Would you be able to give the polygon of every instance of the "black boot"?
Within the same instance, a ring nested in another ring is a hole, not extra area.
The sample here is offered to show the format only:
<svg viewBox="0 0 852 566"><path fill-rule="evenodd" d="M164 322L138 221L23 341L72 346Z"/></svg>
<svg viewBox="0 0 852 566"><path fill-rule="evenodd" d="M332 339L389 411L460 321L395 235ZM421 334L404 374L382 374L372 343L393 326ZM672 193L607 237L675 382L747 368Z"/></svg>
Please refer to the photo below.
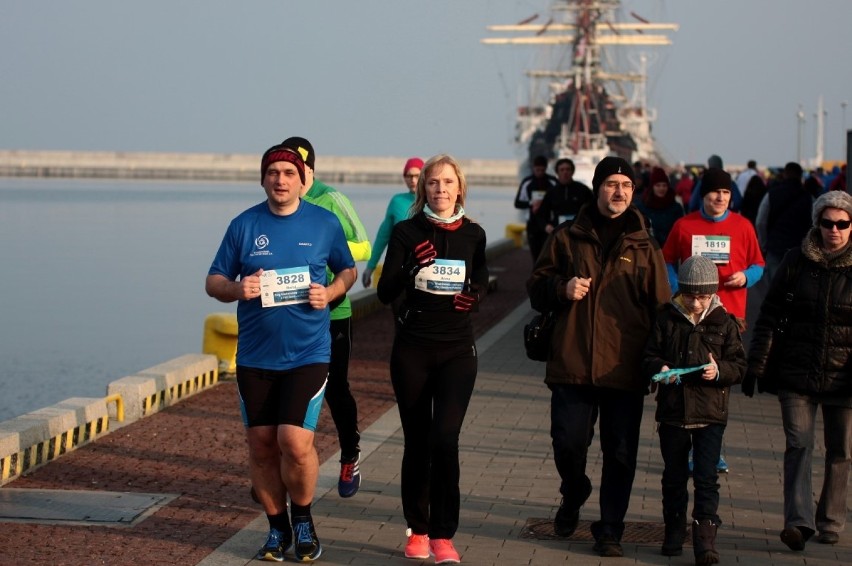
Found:
<svg viewBox="0 0 852 566"><path fill-rule="evenodd" d="M563 499L557 512L554 522L554 531L557 536L564 537L569 537L573 535L577 528L579 520L580 510L571 508L567 505Z"/></svg>
<svg viewBox="0 0 852 566"><path fill-rule="evenodd" d="M665 537L661 549L661 554L665 556L681 556L683 544L686 537L687 526L683 515L665 516Z"/></svg>
<svg viewBox="0 0 852 566"><path fill-rule="evenodd" d="M696 566L708 566L719 562L719 554L715 548L715 541L717 530L717 525L710 520L694 520L692 526L692 532L695 561Z"/></svg>
<svg viewBox="0 0 852 566"><path fill-rule="evenodd" d="M611 525L605 525L600 521L595 521L590 526L590 531L596 542L592 549L602 557L622 557L624 554L620 541L623 530L617 533Z"/></svg>

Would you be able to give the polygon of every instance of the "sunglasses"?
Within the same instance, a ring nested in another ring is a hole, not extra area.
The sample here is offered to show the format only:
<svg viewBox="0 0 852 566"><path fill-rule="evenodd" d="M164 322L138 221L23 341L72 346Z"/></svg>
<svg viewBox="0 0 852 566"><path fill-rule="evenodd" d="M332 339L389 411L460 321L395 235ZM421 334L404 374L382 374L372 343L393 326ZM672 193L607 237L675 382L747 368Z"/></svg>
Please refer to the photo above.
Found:
<svg viewBox="0 0 852 566"><path fill-rule="evenodd" d="M835 226L840 231L849 229L852 224L852 220L844 220L834 221L824 218L819 219L819 224L823 229L832 230Z"/></svg>

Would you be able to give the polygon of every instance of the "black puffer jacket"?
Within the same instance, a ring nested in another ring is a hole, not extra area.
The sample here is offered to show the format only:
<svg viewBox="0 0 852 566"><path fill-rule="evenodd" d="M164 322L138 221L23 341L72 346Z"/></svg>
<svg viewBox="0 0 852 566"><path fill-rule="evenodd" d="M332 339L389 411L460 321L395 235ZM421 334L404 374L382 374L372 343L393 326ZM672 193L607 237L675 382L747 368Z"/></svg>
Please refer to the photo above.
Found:
<svg viewBox="0 0 852 566"><path fill-rule="evenodd" d="M749 352L747 382L757 381L759 391L777 393L780 389L813 395L848 396L852 395L852 288L852 245L837 257L827 261L819 241L819 228L814 228L808 234L800 247L787 252L770 287L756 323ZM767 371L767 361L772 348L776 348L777 371ZM788 318L787 330L780 339L775 331L784 315ZM789 277L791 279L792 303L785 301Z"/></svg>
<svg viewBox="0 0 852 566"><path fill-rule="evenodd" d="M726 424L728 417L729 390L731 386L741 382L745 373L746 361L741 337L735 319L725 311L718 299L714 297L710 311L703 320L695 325L677 304L670 303L664 306L657 318L645 352L643 368L648 377L659 372L665 364L671 368L682 368L698 366L707 363L711 352L719 369L719 378L713 382L702 379L700 370L684 375L680 384L658 384L656 418L658 422L676 425L711 424Z"/></svg>

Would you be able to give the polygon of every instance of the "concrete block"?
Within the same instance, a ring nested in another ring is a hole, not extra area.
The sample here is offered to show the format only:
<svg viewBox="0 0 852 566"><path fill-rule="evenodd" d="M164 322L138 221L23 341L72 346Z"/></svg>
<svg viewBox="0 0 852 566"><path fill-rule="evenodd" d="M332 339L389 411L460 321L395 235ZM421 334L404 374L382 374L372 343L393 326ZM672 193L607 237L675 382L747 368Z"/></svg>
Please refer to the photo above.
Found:
<svg viewBox="0 0 852 566"><path fill-rule="evenodd" d="M107 387L107 395L120 394L124 402L125 414L125 422L132 422L143 417L146 399L152 398L151 412L157 412L161 407L161 403L166 406L200 390L196 385L196 378L206 374L218 377L218 360L215 355L201 354L187 354L141 371L132 376L128 376L112 382ZM111 417L115 417L115 408L111 405L108 410ZM212 378L208 378L208 385Z"/></svg>
<svg viewBox="0 0 852 566"><path fill-rule="evenodd" d="M159 390L167 390L193 380L197 377L210 372L216 373L218 369L218 360L215 355L201 354L187 354L136 373L137 377L154 378Z"/></svg>
<svg viewBox="0 0 852 566"><path fill-rule="evenodd" d="M19 431L9 430L6 423L12 423L9 421L0 424L0 459L4 458L20 451L20 436Z"/></svg>
<svg viewBox="0 0 852 566"><path fill-rule="evenodd" d="M34 411L22 417L31 418L41 431L34 433L40 435L39 442L58 436L79 426L84 426L88 422L107 415L106 405L103 398L71 398L51 406Z"/></svg>
<svg viewBox="0 0 852 566"><path fill-rule="evenodd" d="M128 376L109 383L107 387L107 395L119 394L122 398L124 403L125 423L133 422L140 419L144 416L144 406L146 398L156 396L158 392L157 383L153 377ZM109 410L111 417L115 417L115 409L111 406Z"/></svg>
<svg viewBox="0 0 852 566"><path fill-rule="evenodd" d="M106 404L102 398L71 398L57 404L22 415L8 421L0 423L0 458L6 457L42 443L47 443L53 438L80 427L85 427L88 423L107 416Z"/></svg>
<svg viewBox="0 0 852 566"><path fill-rule="evenodd" d="M74 397L60 402L55 406L65 409L71 410L76 414L77 426L90 423L109 416L106 403L104 398L98 397L94 398Z"/></svg>

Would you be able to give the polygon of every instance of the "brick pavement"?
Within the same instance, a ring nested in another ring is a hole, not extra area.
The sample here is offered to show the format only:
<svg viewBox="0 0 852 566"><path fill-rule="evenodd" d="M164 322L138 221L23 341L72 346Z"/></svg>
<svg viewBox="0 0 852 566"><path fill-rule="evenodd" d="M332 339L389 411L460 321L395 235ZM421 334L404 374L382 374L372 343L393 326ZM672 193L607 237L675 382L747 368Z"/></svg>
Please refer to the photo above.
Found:
<svg viewBox="0 0 852 566"><path fill-rule="evenodd" d="M180 497L138 525L126 529L4 524L0 527L0 564L196 564L200 566L234 566L254 563L249 559L265 537L266 519L246 496L244 441L235 412L233 384L225 384L133 425L13 483L10 487L47 487L67 489L105 489L178 493ZM596 492L582 511L581 527L571 540L548 536L547 528L526 529L536 520L552 517L558 504L558 480L550 457L548 393L541 380L543 365L525 359L520 341L521 327L531 314L524 305L522 284L528 270L528 255L502 258L511 268L501 273L500 290L490 301L494 313L481 312L479 329L493 315L495 326L478 340L482 365L461 440L462 478L461 526L455 540L466 564L693 564L689 545L683 557L667 558L659 555L661 509L659 489L661 462L653 422L653 400L648 397L642 429L638 472L627 518L637 541L625 543L623 559L601 559L592 552L587 526L596 516ZM353 367L364 433L362 445L364 482L358 496L344 501L336 495L336 449L327 419L317 439L323 466L313 514L325 549L320 564L420 564L402 557L405 526L398 492L402 437L387 378L388 334L380 334L385 325L380 312L373 329L365 322L358 327L365 342ZM720 478L722 526L718 542L723 564L840 564L852 562L852 545L846 536L835 547L810 543L804 553L792 553L778 539L781 520L781 466L784 444L777 401L768 395L750 399L735 393L724 447L732 472ZM596 440L590 451L589 470L595 484L600 476L600 455ZM815 458L814 486L821 486L821 451ZM513 294L514 302L496 298Z"/></svg>
<svg viewBox="0 0 852 566"><path fill-rule="evenodd" d="M520 341L521 329L532 313L522 304L479 341L481 368L461 439L462 491L461 526L454 540L465 564L498 565L694 564L689 543L681 557L665 558L658 553L662 538L660 482L662 467L653 418L654 399L647 397L642 427L638 471L629 507L624 558L599 558L593 551L588 525L597 518L597 487L602 464L597 439L590 450L589 472L596 489L581 514L580 530L570 539L555 538L549 528L528 529L527 525L553 516L559 503L558 480L552 461L549 437L549 394L542 382L543 364L525 359ZM777 401L766 394L750 400L737 392L731 397L731 419L723 445L732 472L721 476L720 513L723 523L717 541L723 564L776 565L824 565L852 563L852 542L846 535L836 547L810 543L804 553L790 552L777 537L782 525L781 474L784 441ZM322 564L387 565L431 564L403 558L404 526L399 491L399 469L402 452L402 436L396 411L392 409L364 434L369 440L362 459L363 482L360 494L349 500L339 499L334 488L336 464L324 464L321 470L321 490L313 511L324 550ZM267 524L261 516L197 566L240 566L254 562L247 559L264 540ZM818 490L821 479L821 451L815 458L814 485ZM530 539L531 530L539 535Z"/></svg>
<svg viewBox="0 0 852 566"><path fill-rule="evenodd" d="M152 416L114 431L107 436L5 486L9 488L122 491L177 494L175 500L131 528L0 522L0 566L33 564L78 565L103 564L196 564L257 517L259 509L248 497L247 452L237 404L235 382L226 382ZM363 431L395 405L387 366L393 333L390 309L373 314L355 323L350 381L359 406L359 425ZM491 261L490 268L499 276L499 289L481 304L481 312L473 317L477 335L481 335L526 298L524 283L530 267L528 250L513 250ZM315 440L321 461L333 459L338 448L329 412L323 411Z"/></svg>

